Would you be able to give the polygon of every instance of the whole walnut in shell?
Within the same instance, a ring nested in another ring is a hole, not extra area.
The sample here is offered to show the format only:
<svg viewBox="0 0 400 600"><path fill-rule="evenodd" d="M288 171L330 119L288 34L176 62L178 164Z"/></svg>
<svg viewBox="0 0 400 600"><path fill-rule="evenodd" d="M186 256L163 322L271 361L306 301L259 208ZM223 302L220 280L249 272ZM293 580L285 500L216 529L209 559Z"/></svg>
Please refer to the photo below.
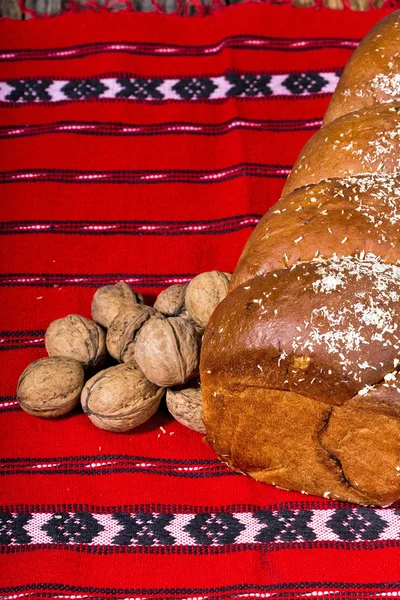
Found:
<svg viewBox="0 0 400 600"><path fill-rule="evenodd" d="M154 304L154 308L161 312L164 316L179 316L184 308L186 288L187 288L187 284L175 284L162 291L158 296Z"/></svg>
<svg viewBox="0 0 400 600"><path fill-rule="evenodd" d="M178 390L167 389L166 400L168 409L175 419L185 426L198 432L205 433L206 432L203 420L203 415L201 393L200 387L189 388Z"/></svg>
<svg viewBox="0 0 400 600"><path fill-rule="evenodd" d="M47 358L47 357L35 361L28 365L19 378L17 390L17 398L23 410L32 415L47 418L58 417L65 414L74 408L79 402L80 395L84 384L84 371L81 364L72 358L64 357Z"/></svg>
<svg viewBox="0 0 400 600"><path fill-rule="evenodd" d="M219 303L226 297L231 276L229 273L214 271L198 274L188 285L185 297L185 304L191 319L203 328L207 326L209 320L213 312Z"/></svg>
<svg viewBox="0 0 400 600"><path fill-rule="evenodd" d="M100 367L105 361L107 354L105 339L105 333L97 323L79 315L73 314L54 321L49 325L45 335L45 345L49 356L63 356L73 358L77 360L85 367Z"/></svg>
<svg viewBox="0 0 400 600"><path fill-rule="evenodd" d="M125 282L121 281L114 285L103 286L96 291L92 300L91 309L92 319L107 329L115 317L121 310L132 307L134 304L143 303L143 297L134 291Z"/></svg>
<svg viewBox="0 0 400 600"><path fill-rule="evenodd" d="M134 365L118 365L107 369L97 374L86 383L81 396L81 401L84 412L88 415L93 424L102 429L114 432L126 432L140 425L149 419L157 410L163 395L164 391L146 379L145 375Z"/></svg>
<svg viewBox="0 0 400 600"><path fill-rule="evenodd" d="M140 368L149 380L162 387L166 387L183 384L197 374L198 369L201 337L192 323L186 319L178 317L173 317L166 319L151 319L142 326L136 338L134 357Z"/></svg>
<svg viewBox="0 0 400 600"><path fill-rule="evenodd" d="M155 309L145 305L137 304L119 312L112 322L107 332L106 341L107 348L110 354L117 360L125 363L134 362L134 349L136 334L145 322L152 317L164 318Z"/></svg>

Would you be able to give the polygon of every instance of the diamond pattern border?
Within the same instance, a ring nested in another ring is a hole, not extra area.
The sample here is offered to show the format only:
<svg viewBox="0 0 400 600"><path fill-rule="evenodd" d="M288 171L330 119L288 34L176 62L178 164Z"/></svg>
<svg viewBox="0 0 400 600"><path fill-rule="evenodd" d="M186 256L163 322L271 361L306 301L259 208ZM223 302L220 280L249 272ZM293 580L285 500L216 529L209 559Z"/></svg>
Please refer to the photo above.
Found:
<svg viewBox="0 0 400 600"><path fill-rule="evenodd" d="M117 511L107 514L98 514L84 511L66 512L19 513L5 512L0 513L0 545L7 546L56 544L102 546L225 546L262 543L341 542L368 542L382 540L400 540L400 509L389 508L354 507L331 509L301 509L257 510L253 512L198 512L193 514L160 512L125 512Z"/></svg>
<svg viewBox="0 0 400 600"><path fill-rule="evenodd" d="M268 98L279 96L306 97L310 95L329 94L333 93L339 79L340 74L336 72L307 72L303 73L274 74L262 73L228 73L218 76L206 76L173 78L121 76L113 77L73 78L69 80L62 80L43 78L14 79L0 82L0 101L7 103L13 102L19 104L27 103L88 101L108 99L121 99L133 101L199 101L225 100L231 98Z"/></svg>

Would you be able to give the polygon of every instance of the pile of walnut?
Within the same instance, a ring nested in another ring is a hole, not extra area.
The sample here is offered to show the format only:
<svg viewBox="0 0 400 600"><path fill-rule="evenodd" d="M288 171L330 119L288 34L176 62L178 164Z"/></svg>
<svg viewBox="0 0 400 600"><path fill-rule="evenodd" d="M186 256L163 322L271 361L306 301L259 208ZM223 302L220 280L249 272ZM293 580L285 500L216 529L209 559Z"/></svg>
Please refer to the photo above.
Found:
<svg viewBox="0 0 400 600"><path fill-rule="evenodd" d="M46 331L45 344L49 357L36 360L25 369L18 382L17 397L22 409L32 415L48 418L58 417L67 413L81 402L83 410L97 427L114 432L126 432L144 423L156 412L165 393L167 406L171 414L184 425L199 432L204 432L198 371L202 335L213 311L227 294L231 274L214 271L199 274L188 284L173 285L160 293L152 307L145 305L142 296L136 293L124 282L99 288L94 295L91 307L93 321L78 315L70 315L52 322ZM111 356L120 364L106 368Z"/></svg>

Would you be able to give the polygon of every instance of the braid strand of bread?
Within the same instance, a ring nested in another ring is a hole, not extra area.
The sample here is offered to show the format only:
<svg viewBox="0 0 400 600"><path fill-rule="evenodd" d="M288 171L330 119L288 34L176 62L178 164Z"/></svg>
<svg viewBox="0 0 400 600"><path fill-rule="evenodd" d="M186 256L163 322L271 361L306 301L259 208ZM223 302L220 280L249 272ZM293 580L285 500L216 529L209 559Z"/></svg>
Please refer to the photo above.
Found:
<svg viewBox="0 0 400 600"><path fill-rule="evenodd" d="M204 336L201 360L202 396L207 439L217 454L227 465L260 481L288 489L361 504L387 506L400 497L400 10L383 19L363 40L346 67L326 113L323 127L306 143L287 180L282 197L261 220L247 242L232 278L229 293L213 314Z"/></svg>

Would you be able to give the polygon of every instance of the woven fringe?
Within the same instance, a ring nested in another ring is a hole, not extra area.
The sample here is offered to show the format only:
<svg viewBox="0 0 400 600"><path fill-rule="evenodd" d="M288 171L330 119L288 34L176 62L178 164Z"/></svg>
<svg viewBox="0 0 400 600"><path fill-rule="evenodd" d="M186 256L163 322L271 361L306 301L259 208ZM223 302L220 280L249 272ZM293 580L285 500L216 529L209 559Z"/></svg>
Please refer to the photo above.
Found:
<svg viewBox="0 0 400 600"><path fill-rule="evenodd" d="M103 12L118 11L137 12L135 0L105 0L101 3L97 0L66 0L61 12L50 14L44 14L26 6L25 0L17 0L23 19L36 19L53 18L63 14L74 13L85 11ZM230 7L229 0L176 0L176 7L173 11L168 10L162 0L150 0L155 13L166 15L187 16L198 16L202 17L215 14ZM246 4L251 3L261 3L276 6L288 6L305 9L320 10L336 10L324 4L324 0L315 0L309 5L297 5L294 0L242 0L238 3ZM368 0L368 6L369 10L386 9L395 9L400 7L400 0L384 0L380 6L376 6L376 0ZM355 10L350 0L341 0L343 10Z"/></svg>

